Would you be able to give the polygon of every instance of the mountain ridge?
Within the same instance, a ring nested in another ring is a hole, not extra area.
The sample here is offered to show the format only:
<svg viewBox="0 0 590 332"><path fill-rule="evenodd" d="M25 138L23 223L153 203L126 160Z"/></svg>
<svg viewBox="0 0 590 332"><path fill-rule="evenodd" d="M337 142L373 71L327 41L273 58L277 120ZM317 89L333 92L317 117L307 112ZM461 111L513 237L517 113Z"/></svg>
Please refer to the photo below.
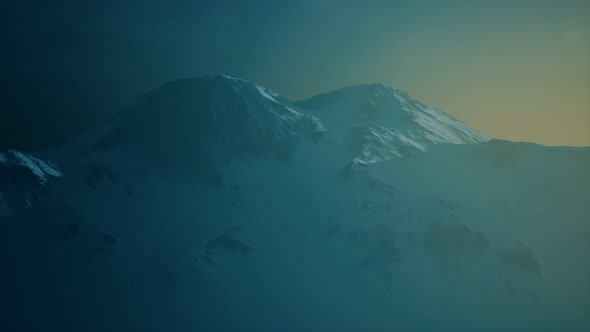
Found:
<svg viewBox="0 0 590 332"><path fill-rule="evenodd" d="M246 145L258 151L283 149L283 158L287 158L293 139L300 136L309 138L315 141L327 136L342 146L361 146L356 153L367 155L375 146L364 146L379 141L397 145L393 150L406 151L408 155L425 151L430 144L447 143L461 144L482 142L490 138L476 131L448 114L415 101L406 93L381 83L346 87L302 101L292 103L282 98L278 93L248 81L226 75L221 74L201 77L180 79L167 83L144 94L114 119L111 123L119 122L111 132L93 145L106 147L124 143L134 145L133 150L147 149L141 146L148 142L153 153L164 156L171 151L166 151L166 146L186 146L185 152L214 147L244 150ZM383 154L378 158L360 158L365 161L405 156L403 153ZM348 96L342 105L330 105L335 96ZM268 140L284 147L265 147ZM366 129L354 129L355 133L349 133L348 128L361 127ZM360 138L359 132L365 132Z"/></svg>
<svg viewBox="0 0 590 332"><path fill-rule="evenodd" d="M317 110L286 101L273 91L245 81L219 75L207 78L177 80L145 94L109 122L64 146L30 153L0 151L0 256L3 268L0 278L0 330L116 331L356 331L478 331L484 326L492 331L586 330L590 327L586 314L590 308L590 192L590 148L557 148L491 139L453 118L382 85L341 91L339 98L319 97Z"/></svg>

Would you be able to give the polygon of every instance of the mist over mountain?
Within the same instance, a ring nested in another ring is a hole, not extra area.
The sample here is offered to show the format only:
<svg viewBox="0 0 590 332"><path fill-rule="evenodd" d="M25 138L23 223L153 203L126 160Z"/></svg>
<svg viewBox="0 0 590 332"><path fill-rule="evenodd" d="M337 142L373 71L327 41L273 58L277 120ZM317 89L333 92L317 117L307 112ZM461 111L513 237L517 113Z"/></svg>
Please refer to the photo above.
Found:
<svg viewBox="0 0 590 332"><path fill-rule="evenodd" d="M493 139L443 112L413 99L406 93L383 84L350 86L299 102L289 102L270 89L225 74L175 80L143 95L107 122L67 144L42 151L0 151L0 262L0 330L5 331L498 331L587 331L590 327L590 178L590 148L552 147Z"/></svg>

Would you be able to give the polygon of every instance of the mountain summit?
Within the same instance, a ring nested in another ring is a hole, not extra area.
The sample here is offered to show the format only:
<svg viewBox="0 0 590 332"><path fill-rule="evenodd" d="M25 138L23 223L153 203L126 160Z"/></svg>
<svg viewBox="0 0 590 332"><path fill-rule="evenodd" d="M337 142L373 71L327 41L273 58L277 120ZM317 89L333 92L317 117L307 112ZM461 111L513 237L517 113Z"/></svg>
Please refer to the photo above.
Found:
<svg viewBox="0 0 590 332"><path fill-rule="evenodd" d="M180 79L169 83L143 95L127 109L123 111L101 130L100 139L94 139L90 145L99 148L127 147L134 153L146 153L157 159L174 162L206 158L212 154L233 151L242 153L271 154L287 160L298 138L310 139L316 142L325 137L344 150L355 155L354 163L365 164L410 155L425 151L430 145L442 143L463 144L484 142L490 138L443 112L413 100L407 93L382 84L361 85L344 88L299 102L292 103L280 97L276 92L244 80L225 75L214 75L205 77Z"/></svg>
<svg viewBox="0 0 590 332"><path fill-rule="evenodd" d="M300 136L316 140L321 137L324 129L317 118L294 111L291 105L279 99L277 94L267 89L244 80L222 75L217 75L198 78L180 79L164 85L142 96L136 103L113 120L118 122L113 130L94 144L101 147L117 147L126 146L135 152L144 151L159 159L184 159L201 158L213 153L235 151L257 153L271 153L284 157L291 145L293 140Z"/></svg>
<svg viewBox="0 0 590 332"><path fill-rule="evenodd" d="M478 143L490 140L490 137L475 130L446 113L412 99L406 92L379 83L375 84L351 86L313 97L305 101L295 102L301 108L314 110L312 113L341 131L349 131L348 135L341 137L348 144L358 150L359 155L356 161L360 163L370 163L413 154L424 151L432 144L444 143L461 144Z"/></svg>

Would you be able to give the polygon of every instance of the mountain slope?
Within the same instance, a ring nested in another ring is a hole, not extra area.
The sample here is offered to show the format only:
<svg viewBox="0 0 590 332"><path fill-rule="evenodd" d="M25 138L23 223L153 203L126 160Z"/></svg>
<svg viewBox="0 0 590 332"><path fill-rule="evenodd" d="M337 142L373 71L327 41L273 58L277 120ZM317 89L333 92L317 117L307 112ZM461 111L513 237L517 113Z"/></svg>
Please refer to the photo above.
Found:
<svg viewBox="0 0 590 332"><path fill-rule="evenodd" d="M209 163L209 156L226 153L253 154L271 154L279 158L288 159L294 141L301 136L316 140L321 139L324 129L318 119L295 112L289 106L273 100L273 92L249 82L223 75L217 75L199 78L176 80L144 95L129 109L120 114L113 122L119 122L115 127L98 140L91 143L91 148L98 149L123 148L131 153L145 157L166 166L185 164L188 168Z"/></svg>
<svg viewBox="0 0 590 332"><path fill-rule="evenodd" d="M325 123L341 132L343 136L338 138L344 144L348 145L360 155L355 161L362 164L367 164L397 157L406 156L425 151L431 144L447 143L460 144L477 143L489 140L491 138L475 130L460 121L441 111L414 100L406 93L382 84L361 85L344 88L314 97L310 99L295 103L302 108L312 110L311 114L319 116Z"/></svg>
<svg viewBox="0 0 590 332"><path fill-rule="evenodd" d="M489 139L455 119L410 99L406 94L380 84L347 88L292 104L271 91L243 80L220 75L202 78L177 80L146 94L112 120L66 146L27 155L15 152L2 153L0 191L6 202L32 183L46 193L39 203L17 214L15 209L3 209L0 257L7 272L1 274L0 322L2 330L119 331L434 331L528 331L551 330L584 331L590 326L587 313L590 309L590 192L590 148L547 147ZM31 182L15 181L23 164Z"/></svg>
<svg viewBox="0 0 590 332"><path fill-rule="evenodd" d="M30 209L34 208L47 193L47 186L49 179L61 177L63 174L52 164L14 150L8 150L10 151L0 152L0 217L23 213Z"/></svg>

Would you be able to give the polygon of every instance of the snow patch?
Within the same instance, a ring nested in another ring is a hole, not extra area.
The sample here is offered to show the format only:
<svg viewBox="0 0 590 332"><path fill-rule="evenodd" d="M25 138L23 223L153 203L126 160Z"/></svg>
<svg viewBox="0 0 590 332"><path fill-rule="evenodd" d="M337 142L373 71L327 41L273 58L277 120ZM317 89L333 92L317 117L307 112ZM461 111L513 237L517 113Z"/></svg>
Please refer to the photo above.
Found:
<svg viewBox="0 0 590 332"><path fill-rule="evenodd" d="M11 172L19 168L23 168L29 171L41 184L45 184L50 177L56 178L64 175L57 167L57 166L50 162L42 160L15 150L9 150L4 152L0 151L0 171L4 177L11 177Z"/></svg>

